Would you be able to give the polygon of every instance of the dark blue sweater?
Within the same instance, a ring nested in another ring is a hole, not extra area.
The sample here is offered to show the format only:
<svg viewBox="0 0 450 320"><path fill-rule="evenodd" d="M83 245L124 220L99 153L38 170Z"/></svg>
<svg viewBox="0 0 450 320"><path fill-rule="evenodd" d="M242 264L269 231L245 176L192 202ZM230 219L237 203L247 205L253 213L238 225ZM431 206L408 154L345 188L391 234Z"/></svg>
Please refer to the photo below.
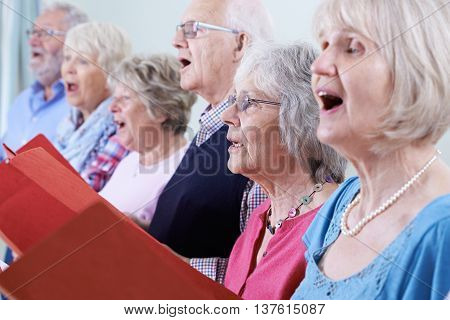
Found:
<svg viewBox="0 0 450 320"><path fill-rule="evenodd" d="M228 257L235 242L240 233L239 223L240 219L240 209L244 189L248 181L244 176L232 174L228 169L227 164L229 156L228 151L229 143L226 139L228 126L224 125L206 141L200 146L196 145L194 139L176 171L159 198L154 217L148 231L154 237L185 257Z"/></svg>

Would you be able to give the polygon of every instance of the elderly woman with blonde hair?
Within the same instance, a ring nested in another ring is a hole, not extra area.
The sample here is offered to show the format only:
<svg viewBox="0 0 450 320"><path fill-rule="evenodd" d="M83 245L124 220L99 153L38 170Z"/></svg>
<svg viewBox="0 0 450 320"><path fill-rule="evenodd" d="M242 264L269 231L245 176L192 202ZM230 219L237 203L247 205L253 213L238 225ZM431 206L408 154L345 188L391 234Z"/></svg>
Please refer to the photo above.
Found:
<svg viewBox="0 0 450 320"><path fill-rule="evenodd" d="M322 51L312 66L314 92L321 108L318 136L320 140L336 149L352 162L359 175L344 182L322 209L303 239L307 247L308 264L305 278L292 297L298 299L444 299L450 288L450 258L448 249L450 245L450 169L441 158L435 145L450 126L450 28L450 6L443 0L411 0L399 1L377 0L360 1L342 0L325 0L315 16L315 29Z"/></svg>
<svg viewBox="0 0 450 320"><path fill-rule="evenodd" d="M149 226L155 211L159 196L177 168L187 149L188 145L184 135L189 121L191 108L196 100L196 95L180 88L180 64L175 57L168 55L153 55L148 57L142 57L138 56L127 59L121 63L110 80L113 91L113 100L110 106L118 131L117 135L121 144L131 151L121 162L109 181L100 194L123 212L128 215L145 229Z"/></svg>
<svg viewBox="0 0 450 320"><path fill-rule="evenodd" d="M61 72L65 87L67 100L74 107L69 117L60 124L57 131L57 146L62 154L81 175L96 191L100 190L109 178L120 160L126 155L126 149L119 144L113 137L116 132L116 127L108 107L111 102L111 94L107 82L107 77L124 58L131 53L131 45L127 36L123 31L111 24L105 23L92 22L79 25L70 30L66 37Z"/></svg>

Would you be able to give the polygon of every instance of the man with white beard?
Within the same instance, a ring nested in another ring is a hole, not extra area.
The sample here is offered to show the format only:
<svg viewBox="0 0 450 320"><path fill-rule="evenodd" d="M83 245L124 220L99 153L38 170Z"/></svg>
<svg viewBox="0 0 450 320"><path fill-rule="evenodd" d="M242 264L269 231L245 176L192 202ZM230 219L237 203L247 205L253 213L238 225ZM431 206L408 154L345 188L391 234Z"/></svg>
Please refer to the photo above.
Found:
<svg viewBox="0 0 450 320"><path fill-rule="evenodd" d="M62 62L62 50L66 32L76 25L88 21L87 15L72 5L63 3L56 3L45 8L35 21L31 30L27 32L31 49L30 67L36 79L32 85L19 94L9 110L6 133L1 142L5 143L15 151L39 133L44 134L52 143L56 137L56 127L63 118L67 116L70 108L66 101L64 87L61 78L60 70ZM0 147L0 161L4 156L4 150Z"/></svg>

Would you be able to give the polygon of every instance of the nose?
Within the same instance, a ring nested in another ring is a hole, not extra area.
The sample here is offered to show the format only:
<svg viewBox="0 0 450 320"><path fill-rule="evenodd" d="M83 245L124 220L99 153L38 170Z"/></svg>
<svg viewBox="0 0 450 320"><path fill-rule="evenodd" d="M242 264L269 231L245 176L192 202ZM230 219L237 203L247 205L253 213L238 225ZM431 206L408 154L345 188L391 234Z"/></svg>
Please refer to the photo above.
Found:
<svg viewBox="0 0 450 320"><path fill-rule="evenodd" d="M65 57L63 58L63 62L61 66L61 74L64 78L65 75L71 74L71 75L76 73L76 69L74 66L74 64L73 59Z"/></svg>
<svg viewBox="0 0 450 320"><path fill-rule="evenodd" d="M222 113L221 118L222 121L229 126L233 126L236 127L240 126L240 120L238 115L238 111L236 105L236 103L235 103L231 105Z"/></svg>
<svg viewBox="0 0 450 320"><path fill-rule="evenodd" d="M41 40L37 33L32 33L29 38L28 40L28 44L32 47L35 47L40 45L41 44Z"/></svg>
<svg viewBox="0 0 450 320"><path fill-rule="evenodd" d="M311 70L313 74L321 76L324 76L333 77L338 75L338 73L336 65L336 57L332 52L327 49L321 52L321 53L316 59L311 66Z"/></svg>
<svg viewBox="0 0 450 320"><path fill-rule="evenodd" d="M188 47L188 43L183 34L183 31L180 29L182 28L177 28L174 36L172 40L172 46L176 48L177 49L187 48Z"/></svg>
<svg viewBox="0 0 450 320"><path fill-rule="evenodd" d="M118 104L118 99L114 98L113 98L112 102L109 107L109 111L114 114L115 113L119 112L120 111L119 102Z"/></svg>

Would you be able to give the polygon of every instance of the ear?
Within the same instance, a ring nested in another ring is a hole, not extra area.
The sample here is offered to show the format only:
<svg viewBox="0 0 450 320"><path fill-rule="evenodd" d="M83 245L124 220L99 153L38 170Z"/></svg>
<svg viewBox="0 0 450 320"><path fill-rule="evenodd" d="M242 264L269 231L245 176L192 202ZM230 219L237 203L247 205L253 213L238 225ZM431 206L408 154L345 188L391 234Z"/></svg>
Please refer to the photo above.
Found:
<svg viewBox="0 0 450 320"><path fill-rule="evenodd" d="M158 123L161 124L165 122L168 118L168 116L158 112L158 114L154 115L154 116L153 120Z"/></svg>
<svg viewBox="0 0 450 320"><path fill-rule="evenodd" d="M153 112L153 121L160 124L161 126L168 118L168 116L162 112Z"/></svg>
<svg viewBox="0 0 450 320"><path fill-rule="evenodd" d="M234 58L235 62L240 62L249 44L249 36L245 33L241 32L237 37L236 35L236 47L234 51Z"/></svg>

